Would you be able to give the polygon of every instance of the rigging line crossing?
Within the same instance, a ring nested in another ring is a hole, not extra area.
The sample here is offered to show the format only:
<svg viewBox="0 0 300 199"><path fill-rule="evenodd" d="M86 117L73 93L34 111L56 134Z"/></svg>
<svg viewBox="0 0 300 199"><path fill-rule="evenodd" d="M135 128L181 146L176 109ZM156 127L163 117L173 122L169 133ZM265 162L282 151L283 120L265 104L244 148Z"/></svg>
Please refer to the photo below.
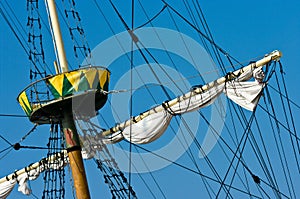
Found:
<svg viewBox="0 0 300 199"><path fill-rule="evenodd" d="M162 83L155 72L151 66L150 62L149 61L143 52L138 43L139 42L142 46L143 48L150 56L155 62L155 63L159 65L160 67L172 82L173 80L169 75L161 66L161 65L150 52L143 44L141 41L136 41L135 42L134 37L133 40L136 46L137 47L140 54L143 58L151 71L155 78L158 82L160 86L170 101L171 97L168 93L166 89L162 85ZM126 29L132 38L133 36L134 36L132 30L129 29L129 27L125 21L122 17L117 9L114 4L113 4L111 0L110 1L110 2L114 10L123 24ZM175 83L174 81L174 85L176 85Z"/></svg>
<svg viewBox="0 0 300 199"><path fill-rule="evenodd" d="M42 27L45 27L47 31L50 36L52 35L51 30L48 26L49 24L46 22L45 21L41 16L41 14L40 14L38 9L34 7L35 11L37 12L39 17L40 17L42 22L45 25ZM62 16L63 21L64 21L66 26L68 27L66 20L63 16L65 16L62 13L61 9L58 6L57 10L58 9L60 16ZM47 67L51 74L55 74L53 72L53 69L50 69L48 65L45 63L47 66ZM76 38L75 37L75 41L78 46L78 42ZM69 61L68 64L72 69L72 66ZM83 56L83 53L82 54Z"/></svg>
<svg viewBox="0 0 300 199"><path fill-rule="evenodd" d="M183 143L180 139L179 141L181 145L183 148L187 148L187 153L192 162L196 168L196 170L200 173L202 173L197 163L194 153L192 151L191 147L189 147L185 136L183 136L184 140L184 141L186 145L183 145ZM207 181L207 179L200 175L201 179L203 182L205 186L206 190L210 197L211 193L209 192L209 188L214 195L215 195L214 191L210 184ZM186 121L180 114L179 116L185 126L185 128L189 131L191 131L190 128L186 127L188 126ZM182 134L183 135L184 135L182 127L179 128ZM170 126L174 133L176 136L175 131L172 126ZM179 125L179 123L176 119L177 125ZM195 137L193 137L193 139L198 139Z"/></svg>
<svg viewBox="0 0 300 199"><path fill-rule="evenodd" d="M246 117L244 111L240 108L242 107L238 107L239 109L239 113L241 113L241 117L240 115L236 109L235 106L231 106L234 108L235 113L236 113L239 120L242 126L244 121L244 125L248 125ZM261 157L260 159L259 157L256 151L257 151L260 153L260 150L257 146L256 150L254 149L253 145L251 145L252 148L263 170L268 173L268 170L263 165L265 165L264 163L262 166L262 163L261 161L265 162L264 161ZM253 174L248 167L244 167L248 170L253 177ZM250 134L253 134L251 129L249 129ZM272 180L270 183L272 184ZM251 142L249 143L252 144ZM267 177L269 176L268 174ZM246 128L245 126L244 128ZM270 179L269 177L268 179Z"/></svg>
<svg viewBox="0 0 300 199"><path fill-rule="evenodd" d="M218 137L219 134L218 133L216 129L212 126L211 125L209 122L201 112L200 113L201 117L203 118L206 123L213 132L216 139L219 138L231 152L234 154L234 151L224 139L222 136ZM219 142L218 141L219 146L223 149L222 150L226 157L229 162L230 162L229 159L228 155L225 152L225 150ZM245 184L242 180L241 176L238 174L237 174L242 183L250 194L249 190ZM243 157L237 157L237 155L235 156L239 159L243 159L241 158ZM243 162L242 162L244 167L246 167L245 163ZM235 144L237 148L237 143L235 143ZM244 160L240 160L242 161Z"/></svg>
<svg viewBox="0 0 300 199"><path fill-rule="evenodd" d="M279 124L279 126L283 127L288 133L292 134L295 138L296 139L299 141L300 140L300 136L299 138L294 132L289 129L279 120L272 114L269 112L269 110L262 106L263 105L258 104L259 107L275 121Z"/></svg>
<svg viewBox="0 0 300 199"><path fill-rule="evenodd" d="M281 77L283 82L284 90L288 106L290 117L295 134L297 137L297 133L296 129L293 115L291 107L290 102L288 95L286 84L285 80L284 75L283 67L281 62L279 62ZM298 141L299 140L296 140L298 152L300 153L300 145Z"/></svg>
<svg viewBox="0 0 300 199"><path fill-rule="evenodd" d="M220 182L217 180L211 177L204 174L198 172L188 167L173 161L168 159L169 158L164 157L149 150L145 148L133 143L133 145L142 150L150 153L157 157L169 162L181 168L191 172L202 176L209 180L210 180L219 184ZM250 196L256 198L261 198L253 194L250 194L236 187L231 186L231 188L239 192ZM230 185L226 184L223 186L230 187ZM125 140L123 141L127 142L129 141Z"/></svg>
<svg viewBox="0 0 300 199"><path fill-rule="evenodd" d="M148 172L155 183L156 187L157 186L161 193L164 197L165 198L166 198L165 195L162 190L157 181L152 173L147 166L147 165L142 157L141 156L142 161L143 161L145 166L147 167L145 168L148 168ZM154 198L156 198L154 194L144 179L140 173L138 173L139 176L144 183L148 190ZM137 170L135 166L134 167L134 163L133 166L135 169L136 170ZM89 124L91 124L90 121ZM97 131L96 129L95 133ZM140 156L140 153L139 154Z"/></svg>
<svg viewBox="0 0 300 199"><path fill-rule="evenodd" d="M271 198L267 193L261 186L260 184L256 184L257 188L261 195L263 199L264 198L263 193L267 198L271 199Z"/></svg>
<svg viewBox="0 0 300 199"><path fill-rule="evenodd" d="M279 142L280 146L283 156L283 160L285 164L285 166L282 162L282 167L285 174L285 169L287 173L286 180L289 190L291 198L292 197L292 193L294 194L294 198L296 198L296 196L294 186L292 182L290 171L289 165L287 160L286 157L286 153L284 149L283 144L281 133L279 125L276 119L275 123L277 131L278 137ZM271 98L270 95L270 93L268 93L269 103L270 104L273 115L276 117L275 109ZM289 182L291 184L291 188L289 184Z"/></svg>
<svg viewBox="0 0 300 199"><path fill-rule="evenodd" d="M222 181L221 177L214 166L201 146L201 145L196 137L194 137L192 132L191 130L185 121L183 119L183 122L188 132L191 137L192 138L193 138L196 145L199 150L204 158L209 167L215 176L218 180L221 185ZM222 190L223 188L225 192L229 194L232 199L233 197L227 188L228 187L222 187Z"/></svg>
<svg viewBox="0 0 300 199"><path fill-rule="evenodd" d="M202 113L201 114L202 118L204 119L207 124L213 131L216 137L217 134L218 136L218 132L215 129L215 128L211 126L207 119L206 119ZM227 142L221 137L223 136L220 136L221 141L228 147L233 154L234 154L234 150L232 149L231 148ZM224 148L219 144L223 151L226 156L227 160L229 160L229 158L225 152ZM238 176L240 179L242 183L245 187L247 190L247 188L241 178L239 174L238 175ZM228 133L229 132L231 131L229 130L227 126ZM231 135L230 136L232 140L233 141L234 141ZM234 144L237 146L237 143ZM239 157L238 159L240 159Z"/></svg>
<svg viewBox="0 0 300 199"><path fill-rule="evenodd" d="M172 20L178 32L182 42L183 42L185 48L185 52L186 50L188 54L192 61L194 66L198 66L198 64L196 64L196 63L193 56L192 56L187 44L186 43L182 36L181 31L180 31L178 26L172 15L169 10L168 8L168 12L170 16L170 17ZM199 71L201 70L198 68L197 67L198 71L197 70L198 74L203 82L205 82L203 77L202 76Z"/></svg>
<svg viewBox="0 0 300 199"><path fill-rule="evenodd" d="M216 47L210 43L212 50L213 51L207 49L211 57L215 57L219 66L220 66L224 76L226 73L224 67L225 69L225 65L219 53L218 49L216 49ZM207 29L208 27L205 26L203 22L204 19L205 21L205 17L203 15L202 18L199 14L199 12L195 5L194 5L194 9L198 15L198 17L202 26L204 30L204 34L206 35L213 41L212 35L209 35ZM185 6L189 8L191 11L188 13L192 13L192 14L190 14L194 22L195 26L196 27L200 30L198 23L196 21L195 16L192 11L192 8L191 7L189 3L184 1ZM198 34L201 39L203 44L208 48L207 41L202 35L198 33ZM194 2L192 3L194 4ZM202 19L203 17L203 21Z"/></svg>
<svg viewBox="0 0 300 199"><path fill-rule="evenodd" d="M239 161L240 162L242 163L244 169L246 169L252 176L253 174L246 164L245 164L243 159L242 156L240 157L237 156L236 152L238 151L240 150L239 149L235 150L237 151L235 152L223 138L221 135L219 138L228 148L234 155L234 157L236 157ZM213 130L214 134L218 135L218 133L215 129L215 128L210 125L208 121L203 115L202 113L201 115L202 117L205 121L210 127ZM244 139L242 136L241 141ZM241 179L238 173L237 174L239 177ZM239 152L241 153L243 152L241 151ZM244 184L242 180L241 180L243 184ZM249 191L249 187L247 190ZM247 130L245 129L244 129L245 131ZM236 146L237 147L239 148L240 147ZM241 143L240 141L239 143ZM232 185L231 183L230 185Z"/></svg>
<svg viewBox="0 0 300 199"><path fill-rule="evenodd" d="M152 21L156 19L165 9L167 7L165 4L162 9L155 15L150 19L147 14L147 17L148 21L141 25L135 28L132 26L132 30L136 30L141 28L145 26L150 23L152 23ZM140 0L138 0L138 1L140 5L141 6L143 7L141 4Z"/></svg>
<svg viewBox="0 0 300 199"><path fill-rule="evenodd" d="M180 121L176 120L177 124L180 128L178 129L182 132L184 140L184 141L186 145L185 146L181 140L179 140L179 141L182 147L186 149L187 149L187 153L190 159L196 168L197 171L201 174L203 174L202 173L198 165L194 155L191 149L192 148L188 146L186 138L184 135L182 127L180 127L179 122ZM209 192L209 188L214 195L215 195L214 191L210 184L207 181L202 175L200 175L202 181L205 186L206 190L210 197L211 197L211 193ZM180 115L179 116L185 127L185 128L189 133L193 140L194 139L198 139L192 135L191 131L187 124L186 120ZM170 127L176 136L175 131L171 125Z"/></svg>
<svg viewBox="0 0 300 199"><path fill-rule="evenodd" d="M183 2L185 6L187 11L188 11L190 18L191 16L192 22L193 23L194 23L197 28L200 29L200 27L196 19L195 14L194 15L191 8L188 4L187 6L188 3L185 1L183 1ZM205 50L209 53L210 56L212 56L212 53L208 46L207 42L205 42L206 40L199 34L197 34L197 35L204 46ZM202 26L204 29L206 28ZM169 12L170 14L170 11ZM201 19L200 20L201 22Z"/></svg>
<svg viewBox="0 0 300 199"><path fill-rule="evenodd" d="M127 198L125 197L129 195L128 191L136 199L136 195L132 188L132 187L127 180L124 175L120 170L116 162L110 153L105 144L99 141L97 146L96 146L91 142L89 143L90 147L100 147L102 151L97 151L96 155L97 153L98 158L94 158L96 163L104 176L106 182L111 190L112 195L119 195L119 197ZM83 134L83 137L90 136L90 135L94 136L98 134L97 126L95 125L89 120L83 122L79 122L77 119L77 124L81 130ZM102 163L104 163L109 164L107 168L105 164ZM92 141L88 139L87 141ZM82 126L84 125L85 127Z"/></svg>
<svg viewBox="0 0 300 199"><path fill-rule="evenodd" d="M270 171L269 171L266 163L263 157L262 153L259 149L259 147L255 139L252 131L250 129L250 137L249 141L250 145L252 148L257 159L267 178L271 187L275 187L274 182L271 176ZM274 189L274 194L279 198L281 198L277 196L279 189L278 187L275 191ZM253 179L255 176L253 173L252 175ZM259 183L261 181L260 177L259 179Z"/></svg>
<svg viewBox="0 0 300 199"><path fill-rule="evenodd" d="M7 143L10 145L7 149L1 151L0 153L1 153L9 149L9 148L13 148L17 150L20 148L20 144L19 143L13 144L11 143L5 138L1 135L0 134L0 138L1 138ZM19 142L20 142L24 141L27 137L28 136L36 129L37 125L36 123L32 129L21 138Z"/></svg>
<svg viewBox="0 0 300 199"><path fill-rule="evenodd" d="M88 43L86 37L84 29L82 28L81 19L79 14L80 13L76 11L76 5L74 1L75 0L68 1L69 7L68 9L66 4L67 4L65 0L62 0L62 5L63 3L65 16L67 19L66 21L64 17L64 19L69 30L70 35L73 42L73 49L75 57L77 60L79 68L83 66L79 63L83 61L79 59L78 53L77 55L77 50L80 50L83 60L85 60L87 65L91 65L91 51ZM76 34L73 33L73 31L77 31L78 35L79 34L80 38L77 38ZM78 39L81 41L79 45ZM73 17L69 17L70 14ZM72 18L73 20L69 19Z"/></svg>
<svg viewBox="0 0 300 199"><path fill-rule="evenodd" d="M160 0L164 3L175 13L181 18L189 25L194 29L206 39L213 45L221 52L225 55L227 55L235 61L241 65L239 66L243 66L239 61L232 56L219 46L206 35L200 31L197 27L190 22L174 8L164 0Z"/></svg>
<svg viewBox="0 0 300 199"><path fill-rule="evenodd" d="M167 198L161 187L158 182L155 178L153 174L150 170L147 164L144 159L139 152L138 153L139 157L140 157L143 162L143 163L148 171L149 174L157 187L158 188L160 193L162 194L163 198L167 199ZM138 151L137 148L136 147L134 148Z"/></svg>
<svg viewBox="0 0 300 199"><path fill-rule="evenodd" d="M115 36L115 33L112 28L112 27L106 18L103 12L96 1L94 0L99 11L102 15L102 17L103 15L106 22L107 22L111 30L114 34ZM110 3L114 6L113 7L117 13L119 17L126 29L126 30L130 32L129 28L128 26L124 20L120 15L116 9L116 7L112 4L114 3ZM165 89L160 82L160 86L164 91ZM120 46L125 53L125 50L124 49L121 44ZM140 74L136 71L141 80L142 81L143 81L141 77L140 78ZM143 57L145 60L147 60L145 57L143 53L142 54ZM128 55L126 54L129 61L131 61ZM120 45L119 39L116 37L117 40ZM152 70L151 66L150 65L150 70ZM153 95L150 93L149 91L150 95ZM154 73L153 73L154 75L156 74ZM167 93L166 90L165 93ZM172 77L171 80L172 82ZM143 51L139 51L141 52ZM147 64L149 64L148 62Z"/></svg>
<svg viewBox="0 0 300 199"><path fill-rule="evenodd" d="M37 9L38 11L39 5L39 1L35 1L27 0L27 22L26 27L27 25L27 31L29 47L29 55L28 59L30 60L32 59L35 63L38 59L42 62L41 67L42 76L46 77L46 71L45 52L43 48L43 44L42 27L39 16L36 12ZM32 69L32 64L30 64L30 81L36 81L38 72L34 69L34 66ZM31 94L35 94L35 91L32 89L30 89Z"/></svg>
<svg viewBox="0 0 300 199"><path fill-rule="evenodd" d="M252 172L246 167L247 169L251 174L252 176ZM247 123L245 116L244 118L244 122ZM239 118L239 114L237 115L241 123L241 118ZM237 113L236 109L234 108L236 113ZM241 108L240 111L242 111ZM234 107L234 106L233 105L233 107ZM221 138L222 138L222 137L221 136ZM229 148L230 148L230 147L229 146ZM243 162L242 161L242 163L243 163Z"/></svg>
<svg viewBox="0 0 300 199"><path fill-rule="evenodd" d="M5 21L8 25L11 30L21 46L27 55L28 57L29 55L29 53L27 49L24 44L25 43L27 42L25 42L23 43L20 38L16 32L14 28L8 19L3 11L2 7L1 9L0 7L0 13L4 19ZM41 74L40 71L36 65L33 61L32 59L31 61L33 64L36 70ZM41 76L42 78L44 77L42 76Z"/></svg>
<svg viewBox="0 0 300 199"><path fill-rule="evenodd" d="M280 149L280 141L277 140L281 138L277 138L275 132L273 121L272 121L269 113L269 119L272 129L273 135L275 142L277 151L279 155L280 162L283 172L285 181L287 185L290 196L291 196L291 192L285 167L284 165L282 152ZM279 120L277 119L273 105L271 101L270 95L268 90L266 86L266 97L270 105L272 112L273 115L274 113L274 120L277 132L277 133L281 133L279 131ZM268 108L267 103L265 103L266 105L267 112L269 112L269 106ZM283 148L282 143L281 144L281 149Z"/></svg>
<svg viewBox="0 0 300 199"><path fill-rule="evenodd" d="M124 23L123 24L125 23L125 27L128 27L128 25L126 25L125 21L122 19L120 20ZM130 60L129 56L128 59ZM103 12L100 13L103 14ZM96 3L97 3L97 2L96 1ZM101 11L101 10L100 9L100 11ZM172 78L171 79L172 81ZM176 85L176 84L175 83L175 85Z"/></svg>
<svg viewBox="0 0 300 199"><path fill-rule="evenodd" d="M236 140L233 139L235 138L232 139L236 147L238 146L239 141L237 129L237 126L234 121L232 109L233 103L229 103L229 108L231 123L232 124L235 137ZM246 172L246 168L243 167L243 172L245 177L246 183L246 188L249 193L250 191L249 185L248 181L248 178ZM230 132L229 128L228 127L227 131ZM240 153L241 153L240 149L239 152ZM228 101L230 101L229 99Z"/></svg>
<svg viewBox="0 0 300 199"><path fill-rule="evenodd" d="M1 160L6 156L13 150L11 146L10 149L4 150L7 151L5 154L3 154L2 156L0 156L0 160ZM7 150L8 150L8 151Z"/></svg>
<svg viewBox="0 0 300 199"><path fill-rule="evenodd" d="M283 100L282 95L280 95L281 103L283 109L283 113L286 121L287 127L290 129L291 128L289 120L287 114L288 110L286 110L285 104ZM297 154L295 147L294 140L291 134L289 135L291 142L295 158L297 164L297 168L300 173L300 171L299 162ZM281 90L278 77L276 72L275 74L275 78L279 92L281 92ZM294 125L293 128L296 134L296 130ZM300 152L299 148L298 149L298 152ZM297 140L296 141L296 145L297 143L298 144ZM298 146L300 145L298 145L296 146L300 147ZM292 117L291 118L292 120Z"/></svg>
<svg viewBox="0 0 300 199"><path fill-rule="evenodd" d="M24 28L20 22L19 18L16 15L14 11L11 7L7 2L6 0L5 0L6 6L9 8L10 12L11 13L12 13L19 26L22 29L23 33L27 33L26 32ZM21 32L17 27L18 27L15 23L11 16L10 16L8 12L6 12L6 13L13 23L20 36L22 37L24 43L28 45L27 46L29 49L29 45ZM25 47L23 47L25 45L22 43L20 43L21 41L22 40L18 39L17 35L15 35L19 42L23 48L28 56L29 56L29 54ZM36 62L40 65L42 65L40 61L41 60L36 60ZM42 64L47 66L45 67L47 67L49 71L51 71L46 63L44 63ZM2 2L2 0L0 3L4 9L4 6ZM35 67L37 67L36 64L37 63L33 63ZM34 8L38 13L38 11L34 6ZM11 29L13 29L14 28L9 25ZM11 31L15 32L13 30ZM40 15L39 16L40 18Z"/></svg>
<svg viewBox="0 0 300 199"><path fill-rule="evenodd" d="M267 180L271 181L272 186L273 186L277 189L275 190L279 190L279 188L275 174L274 170L272 166L270 157L267 151L267 149L265 141L263 137L262 131L258 123L257 117L255 117L255 121L257 129L259 133L260 139L262 143L264 153L267 159L268 164L270 169L270 174L266 176L270 178L270 179ZM268 169L267 172L269 172ZM267 169L267 166L266 167ZM276 193L275 194L276 196Z"/></svg>
<svg viewBox="0 0 300 199"><path fill-rule="evenodd" d="M247 123L246 120L246 118L242 109L241 108L240 106L239 108L240 112L243 113L242 116L244 120L245 123ZM252 139L255 143L256 142L255 139L252 134L252 132L251 130ZM260 150L258 146L257 145L256 149L260 154ZM264 162L262 158L258 159L261 160ZM254 149L255 154L257 155L255 151ZM251 141L250 144L252 144Z"/></svg>
<svg viewBox="0 0 300 199"><path fill-rule="evenodd" d="M12 146L10 146L0 151L0 154L12 148Z"/></svg>
<svg viewBox="0 0 300 199"><path fill-rule="evenodd" d="M192 153L188 153L191 159L193 160L194 158L193 159L193 154ZM170 127L171 129L174 134L175 134L175 131L171 125ZM194 163L197 168L198 170L199 168L198 166L195 161ZM183 146L184 147L182 142L183 141L179 140L182 147ZM154 101L157 103L154 97L155 96L152 96ZM107 127L109 127L107 123L108 122L105 122ZM105 120L101 114L102 119L105 121ZM118 117L118 115L114 109L113 109L117 115ZM178 123L179 123L176 119L178 125ZM120 121L120 118L119 119ZM182 132L182 129L181 130Z"/></svg>
<svg viewBox="0 0 300 199"><path fill-rule="evenodd" d="M194 6L198 16L205 31L206 35L214 42L215 42L212 34L209 27L206 19L199 3L197 0L195 4L195 0L192 1L192 2ZM223 75L227 74L226 73L225 65L221 57L220 52L216 46L212 45L212 48L219 65L220 65L223 71ZM228 53L223 55L228 58L228 60L230 63L233 70L237 70L236 69L231 61L231 59L229 55L228 57ZM242 64L240 62L236 62L240 65Z"/></svg>
<svg viewBox="0 0 300 199"><path fill-rule="evenodd" d="M299 105L291 99L287 97L287 96L282 93L279 92L275 87L270 84L268 84L268 88L269 87L277 93L286 99L288 103L290 103L296 107L296 108L300 109L300 105Z"/></svg>
<svg viewBox="0 0 300 199"><path fill-rule="evenodd" d="M1 135L0 134L0 138L1 138L7 143L11 146L13 146L8 140Z"/></svg>
<svg viewBox="0 0 300 199"><path fill-rule="evenodd" d="M169 52L163 42L161 38L155 29L153 29L160 43L165 51L165 52L167 55L167 56L171 62L173 67L174 67L176 71L178 71L179 76L186 87L187 88L186 84L183 80L185 79L179 74L179 72L178 68L171 56ZM140 0L138 0L138 2L140 5L142 9L148 20L150 20L145 9L141 3ZM150 21L151 27L154 27L152 23ZM170 80L173 81L173 78ZM201 74L200 75L201 77Z"/></svg>
<svg viewBox="0 0 300 199"><path fill-rule="evenodd" d="M260 154L262 154L260 150L259 146L258 146L252 131L253 130L249 129L250 131L250 138L252 138L248 141L250 141L250 144L255 154L258 159L259 162L267 177L272 185L273 187L273 182L271 177L269 177L270 175L265 162L262 155ZM240 110L243 114L244 121L246 121L244 113L242 109L240 108L239 108ZM254 142L255 148L253 145ZM252 176L254 175L251 172Z"/></svg>
<svg viewBox="0 0 300 199"><path fill-rule="evenodd" d="M279 157L281 165L281 166L283 165L281 152L280 151L278 142L277 138L275 134L275 131L274 126L272 120L270 116L270 113L268 116L272 130L274 139L275 140L275 144L277 151L278 155L279 153ZM266 92L266 98L268 98L264 100L266 107L266 112L267 110L269 114L269 109L267 105L267 102L265 101L270 100L269 97L269 93L268 88L267 86L265 90ZM285 178L286 180L286 174L284 168L283 170ZM279 194L277 197L280 198ZM274 192L276 195L275 189Z"/></svg>
<svg viewBox="0 0 300 199"><path fill-rule="evenodd" d="M153 192L150 188L149 186L144 179L140 173L138 173L138 175L145 185L146 187L153 197L154 198L156 198ZM150 171L148 168L148 173L150 173L150 175L153 180L163 196L165 196L165 195L162 190L157 181L154 177L154 176ZM91 129L94 129L95 132L99 132L95 129L96 126L89 121L88 124L91 125ZM131 166L133 166L135 170L137 170L134 164ZM145 162L143 158L141 156L142 161ZM147 167L146 163L145 166ZM105 119L104 121L106 122Z"/></svg>
<svg viewBox="0 0 300 199"><path fill-rule="evenodd" d="M100 113L100 115L102 119L106 124L107 128L109 128L109 125L108 124L102 115ZM188 154L192 161L194 158L193 159L194 154L193 156L192 152L188 153ZM174 134L175 134L175 131L173 127L171 125L170 127L171 129ZM196 162L194 161L193 161L195 165L197 168L198 171L199 169L199 168ZM179 140L180 143L183 148L184 146L181 140ZM116 112L114 108L113 109L113 110L117 116L118 118L118 113ZM153 100L156 101L154 97L153 95ZM109 100L108 100L112 107L113 107ZM178 123L179 123L176 119L178 125ZM120 117L119 120L120 122ZM202 175L201 177L203 178ZM181 130L182 132L182 129Z"/></svg>
<svg viewBox="0 0 300 199"><path fill-rule="evenodd" d="M243 153L248 137L251 126L255 113L256 110L255 109L252 113L248 123L244 131L242 138L241 138L236 150L235 151L232 159L224 177L221 183L221 185L219 189L218 188L217 197L218 197L221 192L222 187L228 175L232 165L235 159L236 156L238 160L238 162L236 168L238 168L238 165L241 161L241 157ZM237 153L240 152L240 157L237 156ZM241 151L239 151L241 146L242 146ZM234 174L235 176L235 174L237 170L235 170ZM232 182L229 184L232 185ZM244 142L244 144L241 143ZM244 138L245 135L245 140Z"/></svg>
<svg viewBox="0 0 300 199"><path fill-rule="evenodd" d="M124 24L126 22L122 19L121 19ZM126 24L125 27L128 27ZM149 54L151 55L150 51ZM153 55L152 58L154 59ZM143 57L145 57L144 55ZM138 44L137 45L138 47ZM140 48L139 47L139 49L140 49ZM146 50L147 52L147 49ZM143 55L143 54L142 53L142 55Z"/></svg>

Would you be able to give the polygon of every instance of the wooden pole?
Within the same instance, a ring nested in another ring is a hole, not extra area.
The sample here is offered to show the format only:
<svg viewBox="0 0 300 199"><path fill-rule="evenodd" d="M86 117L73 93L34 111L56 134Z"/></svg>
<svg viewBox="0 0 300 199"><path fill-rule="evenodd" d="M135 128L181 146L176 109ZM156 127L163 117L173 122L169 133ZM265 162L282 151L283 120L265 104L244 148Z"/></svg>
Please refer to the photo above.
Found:
<svg viewBox="0 0 300 199"><path fill-rule="evenodd" d="M78 199L90 199L90 196L84 167L83 160L81 153L81 150L80 141L74 121L71 109L66 109L62 111L64 112L64 113L62 121L62 126L66 142L67 152L69 158L69 162L72 172L73 179L76 192L76 195Z"/></svg>

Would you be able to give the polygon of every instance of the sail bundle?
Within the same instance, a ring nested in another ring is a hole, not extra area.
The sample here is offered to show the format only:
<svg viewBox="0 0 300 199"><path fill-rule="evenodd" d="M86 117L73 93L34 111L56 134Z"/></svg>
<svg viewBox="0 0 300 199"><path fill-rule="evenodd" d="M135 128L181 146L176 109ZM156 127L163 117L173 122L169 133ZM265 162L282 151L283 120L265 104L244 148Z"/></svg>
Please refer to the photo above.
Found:
<svg viewBox="0 0 300 199"><path fill-rule="evenodd" d="M203 86L193 87L191 91L170 101L166 101L160 105L153 108L114 127L102 133L102 136L97 136L97 138L102 140L103 143L112 144L118 142L124 139L136 144L147 144L159 138L166 130L173 116L195 111L210 105L223 93L235 103L248 110L253 111L257 105L262 91L265 85L263 82L264 75L260 67L258 68L251 68L250 70L244 71L238 77L233 74L228 74L224 81L221 82L217 80L208 84ZM254 80L248 81L253 77Z"/></svg>
<svg viewBox="0 0 300 199"><path fill-rule="evenodd" d="M5 199L10 193L17 184L19 185L18 187L18 191L26 195L30 195L31 194L31 190L28 184L28 180L34 180L38 178L41 173L47 170L53 169L56 170L64 168L68 160L67 159L67 154L65 150L62 150L64 151L55 154L47 158L45 158L40 161L30 165L27 167L23 169L17 171L9 175L4 178L0 179L0 197L1 199Z"/></svg>

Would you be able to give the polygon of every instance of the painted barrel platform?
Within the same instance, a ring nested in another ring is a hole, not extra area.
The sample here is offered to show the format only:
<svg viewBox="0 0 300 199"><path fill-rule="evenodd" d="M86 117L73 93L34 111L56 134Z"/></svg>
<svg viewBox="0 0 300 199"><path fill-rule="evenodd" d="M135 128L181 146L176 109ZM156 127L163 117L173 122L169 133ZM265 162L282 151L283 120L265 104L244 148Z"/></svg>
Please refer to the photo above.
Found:
<svg viewBox="0 0 300 199"><path fill-rule="evenodd" d="M92 117L92 115L104 105L107 99L107 94L104 93L108 90L110 76L110 72L104 67L88 67L56 75L50 76L35 82L26 87L18 96L17 100L26 114L29 118L31 122L39 124L47 124L60 121L62 114L62 110L69 109L73 111L80 111L79 115L86 117Z"/></svg>

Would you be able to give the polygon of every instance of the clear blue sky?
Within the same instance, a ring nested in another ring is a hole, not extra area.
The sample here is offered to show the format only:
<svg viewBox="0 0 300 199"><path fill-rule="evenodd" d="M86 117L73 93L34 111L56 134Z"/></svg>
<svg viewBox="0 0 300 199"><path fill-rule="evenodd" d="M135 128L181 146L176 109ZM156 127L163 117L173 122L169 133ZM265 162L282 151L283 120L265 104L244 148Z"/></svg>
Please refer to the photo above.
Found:
<svg viewBox="0 0 300 199"><path fill-rule="evenodd" d="M298 59L300 55L300 1L292 0L287 3L279 0L269 1L261 1L257 0L249 1L204 1L200 2L205 16L216 43L241 62L247 62L277 49L283 52L282 62L284 67L289 96L295 103L300 104L300 94L298 86L300 72ZM1 87L0 98L0 114L13 114L20 115L24 114L16 100L19 93L30 83L29 76L29 63L28 58L21 46L4 20L0 16L0 83ZM152 172L168 198L199 198L204 191L201 178L174 165ZM95 48L99 43L113 35L97 10L92 1L79 1L77 5L87 37L91 49ZM0 153L0 178L33 162L37 161L42 157L46 156L46 151L40 150L28 150L24 149L19 151L11 151L3 157L4 153ZM12 143L16 142L34 126L25 118L5 117L0 116L0 135ZM103 178L97 169L93 161L87 161L86 165L88 178L93 198L110 198L108 188L103 182ZM24 145L37 146L45 146L49 132L49 126L39 126L23 143ZM11 1L7 0L25 29L27 14L25 1ZM109 9L108 3L103 3L104 9L113 26L116 33L123 32L124 28L111 8ZM137 175L133 175L132 184L134 189L141 198L151 198L148 192L144 193L145 187ZM126 21L131 26L130 8L131 2L126 0L122 3L116 3ZM152 2L145 2L144 6L151 17L162 8L162 3L157 0ZM47 63L51 68L54 58L53 50L51 39L44 42L46 51ZM121 76L122 71L127 71L123 68L119 69L111 65L112 83L110 88L114 88L116 82ZM43 184L42 177L38 180L31 182L34 194L40 195ZM145 16L137 9L135 19L135 24L141 24L146 21ZM170 28L169 21L159 17L155 25ZM145 174L145 179L150 181L150 185L160 198L158 191L149 175ZM9 198L27 198L15 189ZM184 10L182 2L178 0L171 3L178 9ZM153 102L134 105L141 111ZM150 146L155 149L160 148L168 139L162 141ZM7 143L0 139L0 151L8 147ZM72 53L72 46L67 43L67 55L71 57ZM125 65L129 68L129 63L119 59L115 64ZM196 39L194 33L184 30L185 34ZM299 130L299 113L294 117ZM189 163L184 156L180 161L185 165ZM210 158L215 160L219 158L217 154L213 153ZM116 121L112 120L109 112L109 123L113 125ZM66 178L66 186L69 187L69 180ZM76 63L73 58L69 58L72 63ZM49 33L44 33L45 37L49 37ZM73 198L68 194L65 198ZM168 16L166 11L162 16ZM159 98L162 102L164 97ZM300 197L300 192L296 191Z"/></svg>

